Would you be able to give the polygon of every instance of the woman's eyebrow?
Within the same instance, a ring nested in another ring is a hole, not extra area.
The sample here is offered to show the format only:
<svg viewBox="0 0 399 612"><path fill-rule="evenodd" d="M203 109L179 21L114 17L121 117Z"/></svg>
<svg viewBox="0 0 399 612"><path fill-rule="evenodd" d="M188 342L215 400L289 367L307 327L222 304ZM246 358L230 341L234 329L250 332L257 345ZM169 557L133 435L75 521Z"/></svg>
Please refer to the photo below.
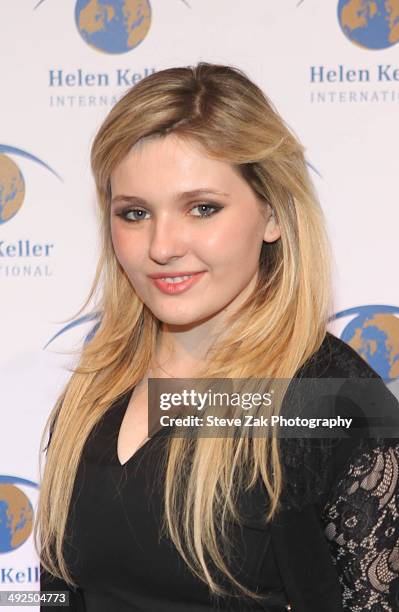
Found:
<svg viewBox="0 0 399 612"><path fill-rule="evenodd" d="M175 199L179 201L187 198L200 196L205 195L213 194L214 195L228 196L231 194L210 188L203 188L182 192L175 195ZM143 205L147 204L146 200L137 196L131 195L117 195L112 198L111 204L115 204L122 201L125 202L134 203Z"/></svg>
<svg viewBox="0 0 399 612"><path fill-rule="evenodd" d="M142 204L142 205L147 204L145 200L137 196L121 195L117 195L112 198L111 203L112 204L116 204L119 202L124 202Z"/></svg>
<svg viewBox="0 0 399 612"><path fill-rule="evenodd" d="M183 192L176 194L175 199L179 200L184 199L191 197L195 197L208 194L227 196L231 195L230 194L211 188L203 188L199 189Z"/></svg>

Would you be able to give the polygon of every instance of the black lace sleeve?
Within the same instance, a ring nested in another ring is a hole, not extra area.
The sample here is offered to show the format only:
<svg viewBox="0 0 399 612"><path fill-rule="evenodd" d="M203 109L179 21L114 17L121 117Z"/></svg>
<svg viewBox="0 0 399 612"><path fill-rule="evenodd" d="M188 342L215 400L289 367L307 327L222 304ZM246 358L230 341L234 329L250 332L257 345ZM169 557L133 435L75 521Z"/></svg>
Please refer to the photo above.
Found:
<svg viewBox="0 0 399 612"><path fill-rule="evenodd" d="M322 519L325 526L325 535L338 573L343 595L343 605L346 612L370 612L399 611L399 439L369 439L359 446L358 450L352 454L346 467L335 485L323 510Z"/></svg>

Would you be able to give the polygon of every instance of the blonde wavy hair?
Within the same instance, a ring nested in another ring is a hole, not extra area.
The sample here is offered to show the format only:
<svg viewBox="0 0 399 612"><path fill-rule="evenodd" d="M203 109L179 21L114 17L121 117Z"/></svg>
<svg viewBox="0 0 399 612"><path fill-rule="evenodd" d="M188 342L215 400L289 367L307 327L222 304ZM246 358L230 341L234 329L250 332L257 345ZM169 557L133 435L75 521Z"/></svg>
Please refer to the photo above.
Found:
<svg viewBox="0 0 399 612"><path fill-rule="evenodd" d="M93 311L102 313L98 329L81 351L79 362L49 417L41 441L42 454L49 430L52 434L42 479L35 530L35 541L42 567L74 586L63 556L63 540L74 482L83 447L92 429L114 402L143 379L151 364L161 323L139 298L114 254L110 228L110 174L136 143L147 136L172 134L197 141L212 158L234 165L265 204L270 204L280 226L281 238L272 243L262 243L257 286L248 300L231 318L227 333L212 346L212 355L199 374L205 378L265 378L290 379L323 342L331 309L330 276L329 263L331 258L323 216L310 178L303 147L262 91L238 68L201 62L197 66L171 68L152 74L130 89L111 110L93 141L91 159L101 217L102 249L92 287L80 313L96 298ZM207 557L238 593L257 599L258 595L236 580L226 563L227 539L221 547L217 539L220 522L222 536L229 521L239 519L237 496L240 490L249 491L261 478L269 499L265 520L272 520L278 510L283 483L277 438L197 438L193 448L192 439L171 437L168 441L165 484L164 527L180 554L194 573L207 584L212 593L222 595L228 592L216 581ZM189 452L191 457L189 474L185 468Z"/></svg>

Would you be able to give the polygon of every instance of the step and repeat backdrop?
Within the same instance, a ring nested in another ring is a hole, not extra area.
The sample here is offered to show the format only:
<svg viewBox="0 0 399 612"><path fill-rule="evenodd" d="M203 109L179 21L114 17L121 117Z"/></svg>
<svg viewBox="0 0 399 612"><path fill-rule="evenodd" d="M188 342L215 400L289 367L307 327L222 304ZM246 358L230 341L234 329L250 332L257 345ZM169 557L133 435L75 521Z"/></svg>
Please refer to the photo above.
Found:
<svg viewBox="0 0 399 612"><path fill-rule="evenodd" d="M78 314L93 278L99 248L96 203L89 163L90 145L100 123L117 99L145 76L167 67L194 64L201 60L234 65L244 70L266 93L305 146L309 166L325 215L334 253L335 314L330 328L364 357L397 394L399 382L398 190L399 90L399 0L24 0L2 0L0 8L1 87L0 180L1 383L0 388L0 590L37 590L40 572L31 534L39 486L39 442L46 419L77 358L77 352L94 323Z"/></svg>

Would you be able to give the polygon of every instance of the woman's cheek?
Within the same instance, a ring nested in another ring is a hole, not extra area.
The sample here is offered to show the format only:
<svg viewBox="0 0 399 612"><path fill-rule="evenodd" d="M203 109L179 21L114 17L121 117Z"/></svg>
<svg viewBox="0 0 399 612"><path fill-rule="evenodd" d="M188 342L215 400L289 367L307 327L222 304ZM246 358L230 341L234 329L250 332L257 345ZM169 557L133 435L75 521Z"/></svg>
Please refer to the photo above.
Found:
<svg viewBox="0 0 399 612"><path fill-rule="evenodd" d="M114 251L118 260L124 268L129 259L129 254L131 250L131 240L130 240L127 232L125 231L115 223L111 228L111 233Z"/></svg>
<svg viewBox="0 0 399 612"><path fill-rule="evenodd" d="M196 240L191 243L193 244L197 244L203 248L208 252L220 253L222 249L231 248L231 240L234 236L234 232L232 232L229 228L217 229L219 230L208 231L206 235L202 235Z"/></svg>

